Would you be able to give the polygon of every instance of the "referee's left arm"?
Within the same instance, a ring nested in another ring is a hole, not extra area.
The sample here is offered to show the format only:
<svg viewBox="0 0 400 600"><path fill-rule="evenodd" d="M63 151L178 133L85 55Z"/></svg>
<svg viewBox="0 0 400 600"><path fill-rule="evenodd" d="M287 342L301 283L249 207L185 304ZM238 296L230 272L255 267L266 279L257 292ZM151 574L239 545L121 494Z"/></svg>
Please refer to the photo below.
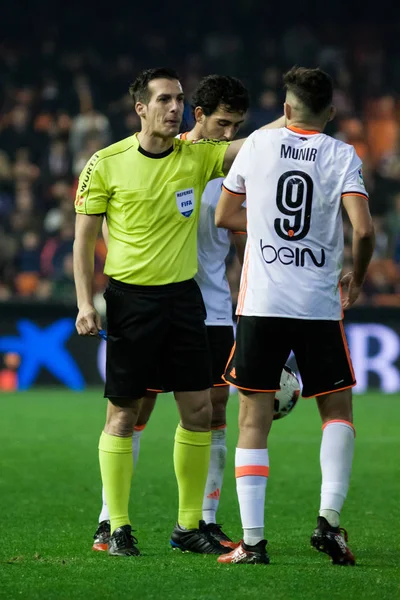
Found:
<svg viewBox="0 0 400 600"><path fill-rule="evenodd" d="M225 154L223 166L224 175L228 173L239 151L243 145L247 138L242 138L231 142ZM285 126L285 117L281 117L276 120L260 128L261 130L276 129L281 128Z"/></svg>

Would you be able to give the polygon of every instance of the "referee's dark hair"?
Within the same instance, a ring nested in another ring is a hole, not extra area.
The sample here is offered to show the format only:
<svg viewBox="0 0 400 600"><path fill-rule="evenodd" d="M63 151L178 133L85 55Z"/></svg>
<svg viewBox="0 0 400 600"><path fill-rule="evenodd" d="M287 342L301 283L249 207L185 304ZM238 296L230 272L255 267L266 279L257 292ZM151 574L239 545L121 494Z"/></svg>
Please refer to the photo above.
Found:
<svg viewBox="0 0 400 600"><path fill-rule="evenodd" d="M333 83L331 77L325 72L318 68L310 69L302 67L294 66L283 76L283 80L284 86L288 93L292 93L313 115L318 115L332 104L333 94Z"/></svg>
<svg viewBox="0 0 400 600"><path fill-rule="evenodd" d="M134 102L142 102L145 104L149 103L150 96L148 88L150 81L157 79L162 79L179 80L178 74L173 69L161 67L163 68L156 68L144 70L140 72L136 79L129 87L129 92Z"/></svg>
<svg viewBox="0 0 400 600"><path fill-rule="evenodd" d="M207 75L201 80L192 97L191 106L193 111L199 106L205 115L209 116L215 112L219 106L223 106L223 108L229 112L246 113L249 107L249 93L241 81L234 77L219 75Z"/></svg>

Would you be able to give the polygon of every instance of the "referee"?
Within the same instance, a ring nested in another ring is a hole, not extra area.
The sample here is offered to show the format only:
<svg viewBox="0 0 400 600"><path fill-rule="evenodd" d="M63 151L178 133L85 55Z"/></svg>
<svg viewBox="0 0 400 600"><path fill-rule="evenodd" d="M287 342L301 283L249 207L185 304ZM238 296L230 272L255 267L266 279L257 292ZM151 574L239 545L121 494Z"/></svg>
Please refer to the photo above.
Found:
<svg viewBox="0 0 400 600"><path fill-rule="evenodd" d="M81 173L75 204L77 214L74 248L74 272L78 303L77 330L80 335L96 335L101 327L100 318L93 306L92 287L95 244L104 214L107 218L109 241L105 272L110 277L106 295L108 332L105 395L108 400L107 420L98 445L102 480L111 520L111 535L107 552L112 555L138 555L137 541L132 535L128 512L129 497L133 470L132 435L140 407L140 401L156 371L164 388L173 390L181 418L175 435L174 464L179 492L179 512L174 537L181 549L202 553L222 554L227 551L205 530L202 520L202 504L210 456L212 408L209 391L212 382L205 324L206 313L200 291L193 278L197 270L197 227L202 193L208 181L226 174L244 140L229 143L204 140L194 143L175 138L179 131L184 105L184 95L176 72L164 68L143 71L129 89L141 122L141 132L95 153Z"/></svg>

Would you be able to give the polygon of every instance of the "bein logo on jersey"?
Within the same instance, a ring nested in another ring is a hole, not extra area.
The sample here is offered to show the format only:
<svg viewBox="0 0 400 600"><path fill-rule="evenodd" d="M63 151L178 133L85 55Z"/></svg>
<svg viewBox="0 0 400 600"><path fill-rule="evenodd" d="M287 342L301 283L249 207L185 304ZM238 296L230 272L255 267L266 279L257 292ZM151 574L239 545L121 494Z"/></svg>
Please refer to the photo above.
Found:
<svg viewBox="0 0 400 600"><path fill-rule="evenodd" d="M311 249L306 247L301 249L297 247L292 248L286 247L275 248L273 245L263 245L262 239L260 239L260 246L262 257L265 263L270 264L275 263L273 262L278 261L283 265L294 265L297 267L305 267L307 258L318 268L322 268L325 264L325 249L320 249L320 257L317 256Z"/></svg>
<svg viewBox="0 0 400 600"><path fill-rule="evenodd" d="M193 212L195 204L194 188L189 188L184 190L176 192L176 202L179 212L186 218L190 217Z"/></svg>

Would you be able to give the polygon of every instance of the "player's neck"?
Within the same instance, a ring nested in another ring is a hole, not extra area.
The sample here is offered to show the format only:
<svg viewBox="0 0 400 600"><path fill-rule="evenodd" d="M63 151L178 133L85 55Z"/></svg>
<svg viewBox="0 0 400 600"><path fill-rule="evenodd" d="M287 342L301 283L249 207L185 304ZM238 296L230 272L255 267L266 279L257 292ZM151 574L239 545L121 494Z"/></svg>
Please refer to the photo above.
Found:
<svg viewBox="0 0 400 600"><path fill-rule="evenodd" d="M173 138L162 138L144 130L141 130L137 135L138 140L140 145L142 149L149 153L154 154L160 154L170 149L173 144Z"/></svg>
<svg viewBox="0 0 400 600"><path fill-rule="evenodd" d="M197 123L193 128L193 129L188 132L186 138L189 141L195 141L203 138L202 132L202 128Z"/></svg>
<svg viewBox="0 0 400 600"><path fill-rule="evenodd" d="M296 130L315 132L322 132L325 126L320 124L322 123L308 123L301 121L296 121L298 120L294 121L287 121L286 126L287 128Z"/></svg>

